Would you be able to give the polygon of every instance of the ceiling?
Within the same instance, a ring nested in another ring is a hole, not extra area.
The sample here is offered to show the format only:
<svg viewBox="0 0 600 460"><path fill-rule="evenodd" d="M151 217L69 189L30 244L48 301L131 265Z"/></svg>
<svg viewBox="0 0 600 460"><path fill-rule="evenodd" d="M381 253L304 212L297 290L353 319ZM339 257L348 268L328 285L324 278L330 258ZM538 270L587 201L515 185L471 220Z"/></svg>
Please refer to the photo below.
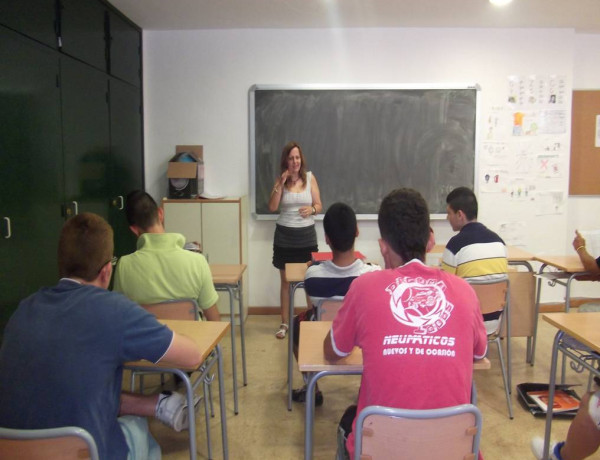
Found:
<svg viewBox="0 0 600 460"><path fill-rule="evenodd" d="M517 0L505 7L495 7L485 0L168 0L108 0L118 9L143 29L151 30L275 28L322 28L387 27L518 28L569 28L581 33L600 33L600 0Z"/></svg>

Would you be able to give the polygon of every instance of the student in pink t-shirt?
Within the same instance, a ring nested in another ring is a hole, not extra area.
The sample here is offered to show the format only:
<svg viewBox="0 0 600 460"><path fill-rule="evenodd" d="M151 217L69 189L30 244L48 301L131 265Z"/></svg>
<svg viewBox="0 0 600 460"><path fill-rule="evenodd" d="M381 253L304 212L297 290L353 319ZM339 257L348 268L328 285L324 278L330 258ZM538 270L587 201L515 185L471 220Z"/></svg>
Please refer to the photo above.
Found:
<svg viewBox="0 0 600 460"><path fill-rule="evenodd" d="M340 434L345 438L346 454L353 458L354 443L353 428L355 416L366 406L375 405L412 409L427 409L447 407L470 402L473 361L484 357L487 349L487 339L476 294L466 281L444 271L424 264L426 248L430 234L429 213L426 202L417 191L405 188L392 191L381 203L378 220L381 237L379 243L386 270L363 274L353 282L341 308L324 343L325 356L332 362L348 355L356 345L362 348L364 366L357 408L347 410L340 424Z"/></svg>

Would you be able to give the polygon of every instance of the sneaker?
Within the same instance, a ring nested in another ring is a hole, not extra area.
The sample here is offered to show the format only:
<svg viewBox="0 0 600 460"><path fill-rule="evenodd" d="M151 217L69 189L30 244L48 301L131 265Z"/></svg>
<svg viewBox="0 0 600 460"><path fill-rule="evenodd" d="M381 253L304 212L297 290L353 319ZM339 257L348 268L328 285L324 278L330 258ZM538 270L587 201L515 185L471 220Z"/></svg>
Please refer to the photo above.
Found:
<svg viewBox="0 0 600 460"><path fill-rule="evenodd" d="M189 426L187 402L187 398L181 393L165 391L160 394L156 407L155 414L156 416L161 422L179 432L188 428ZM197 412L202 397L194 395L194 411Z"/></svg>
<svg viewBox="0 0 600 460"><path fill-rule="evenodd" d="M304 403L306 400L306 386L299 389L292 389L292 400L296 402ZM315 395L315 406L320 406L323 404L324 400L323 394L320 390L316 390Z"/></svg>
<svg viewBox="0 0 600 460"><path fill-rule="evenodd" d="M540 437L534 437L531 442L531 449L536 459L541 460L543 456L544 438ZM551 443L549 451L549 460L562 460L560 454L560 450L564 444L564 441L559 443Z"/></svg>

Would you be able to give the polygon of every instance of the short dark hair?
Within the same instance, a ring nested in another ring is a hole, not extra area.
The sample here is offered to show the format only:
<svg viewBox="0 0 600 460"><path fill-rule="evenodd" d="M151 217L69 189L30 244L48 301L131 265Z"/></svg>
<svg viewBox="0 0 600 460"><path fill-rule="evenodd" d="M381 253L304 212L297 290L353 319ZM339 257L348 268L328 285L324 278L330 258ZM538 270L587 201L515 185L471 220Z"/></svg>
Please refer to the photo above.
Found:
<svg viewBox="0 0 600 460"><path fill-rule="evenodd" d="M125 212L129 226L136 225L145 231L154 225L159 222L158 211L158 207L155 201L149 194L142 190L136 190L129 193L126 198Z"/></svg>
<svg viewBox="0 0 600 460"><path fill-rule="evenodd" d="M112 259L114 247L113 236L113 231L110 225L100 216L92 213L81 213L69 219L64 225L61 231L58 247L58 263L60 277L77 277L87 281L93 281L98 275L102 267Z"/></svg>
<svg viewBox="0 0 600 460"><path fill-rule="evenodd" d="M478 214L478 205L476 197L473 191L466 187L457 187L447 195L446 202L454 212L462 211L469 221L476 219Z"/></svg>
<svg viewBox="0 0 600 460"><path fill-rule="evenodd" d="M355 212L351 207L344 203L338 202L331 205L326 212L323 221L324 231L328 238L332 249L339 251L347 251L353 248L356 235L357 224Z"/></svg>
<svg viewBox="0 0 600 460"><path fill-rule="evenodd" d="M378 223L381 236L400 257L406 262L416 258L424 262L427 243L429 238L430 227L429 210L426 202L418 191L408 188L400 188L392 191L384 198L380 206L378 216Z"/></svg>

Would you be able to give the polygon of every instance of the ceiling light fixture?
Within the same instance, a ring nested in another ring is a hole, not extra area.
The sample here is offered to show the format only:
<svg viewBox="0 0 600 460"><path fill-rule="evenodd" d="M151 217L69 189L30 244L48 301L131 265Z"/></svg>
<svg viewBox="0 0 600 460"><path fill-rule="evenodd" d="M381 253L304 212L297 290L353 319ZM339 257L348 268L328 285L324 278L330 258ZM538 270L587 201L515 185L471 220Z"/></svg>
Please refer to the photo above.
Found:
<svg viewBox="0 0 600 460"><path fill-rule="evenodd" d="M492 5L499 6L504 6L512 2L512 0L489 0Z"/></svg>

